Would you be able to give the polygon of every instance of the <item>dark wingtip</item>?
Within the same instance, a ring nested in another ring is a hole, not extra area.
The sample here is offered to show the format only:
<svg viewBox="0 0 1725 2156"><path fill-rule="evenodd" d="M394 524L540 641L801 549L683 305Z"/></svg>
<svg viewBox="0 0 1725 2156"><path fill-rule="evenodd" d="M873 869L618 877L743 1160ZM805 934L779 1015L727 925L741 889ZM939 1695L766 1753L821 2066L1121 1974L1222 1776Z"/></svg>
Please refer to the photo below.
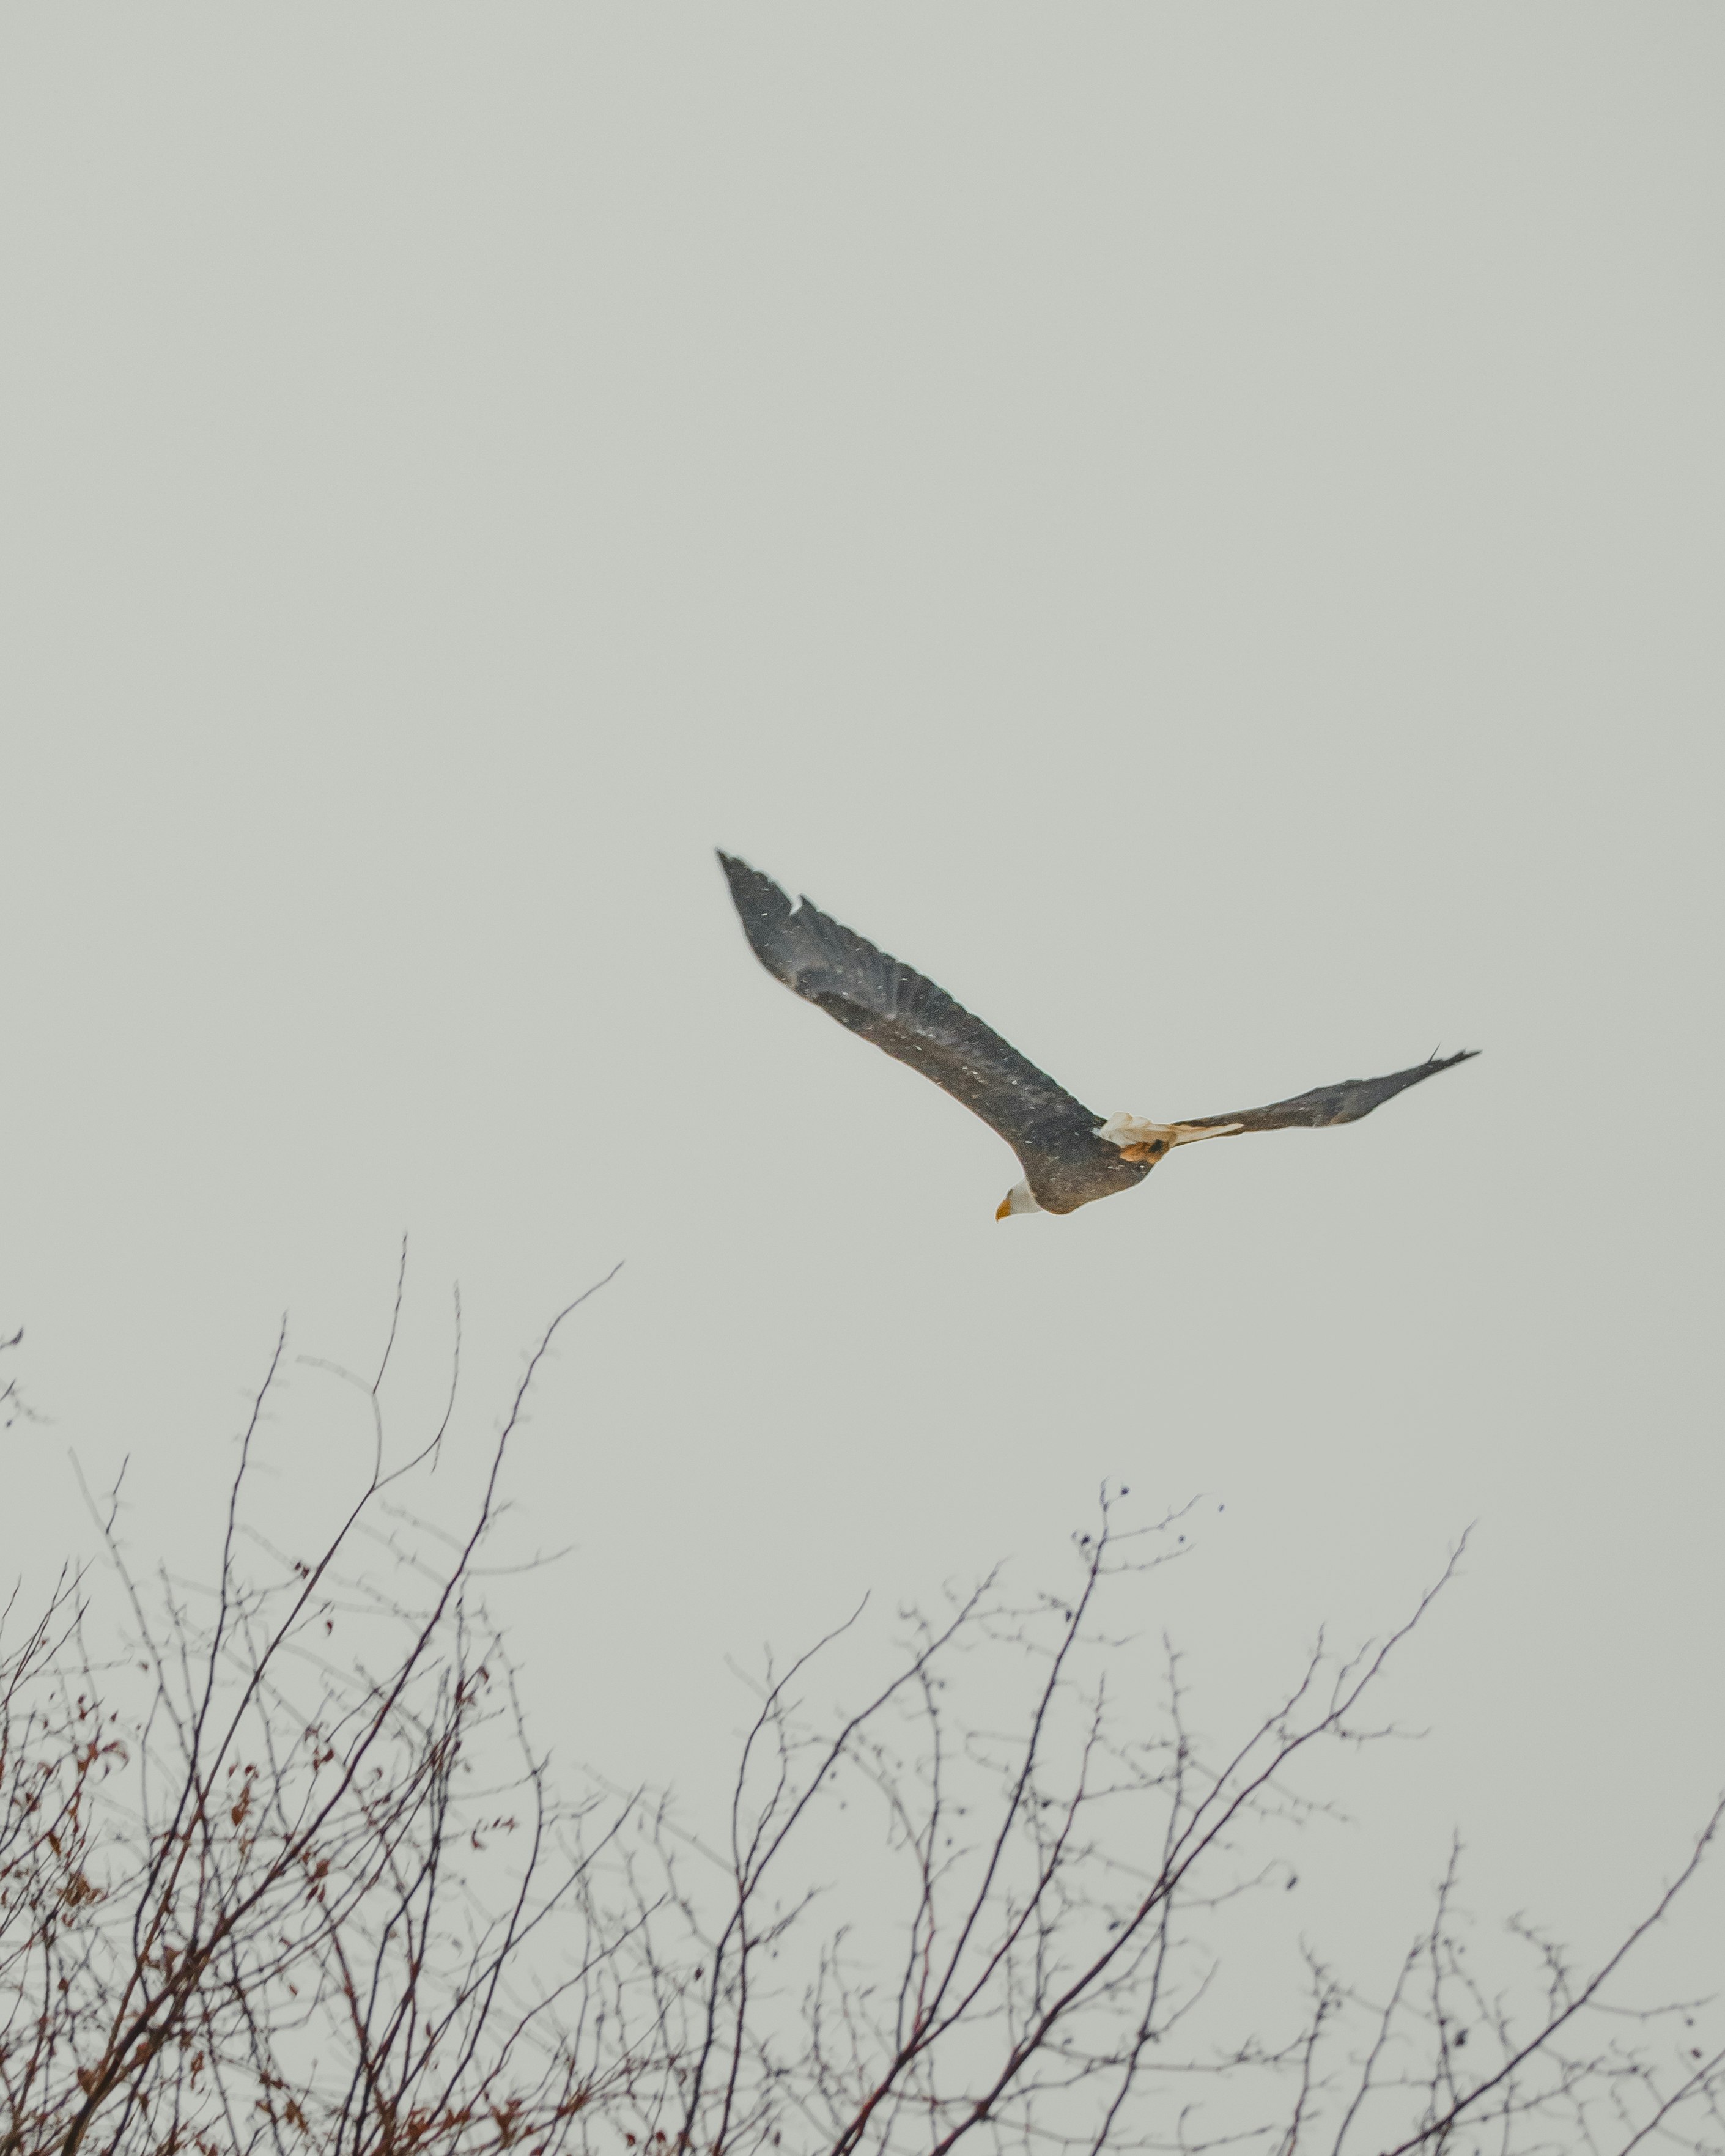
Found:
<svg viewBox="0 0 1725 2156"><path fill-rule="evenodd" d="M777 978L788 979L775 947L776 932L793 911L790 898L773 880L742 860L716 848L747 938L758 959Z"/></svg>
<svg viewBox="0 0 1725 2156"><path fill-rule="evenodd" d="M789 909L791 901L779 886L771 878L737 856L731 855L715 849L739 910L745 911L750 906Z"/></svg>

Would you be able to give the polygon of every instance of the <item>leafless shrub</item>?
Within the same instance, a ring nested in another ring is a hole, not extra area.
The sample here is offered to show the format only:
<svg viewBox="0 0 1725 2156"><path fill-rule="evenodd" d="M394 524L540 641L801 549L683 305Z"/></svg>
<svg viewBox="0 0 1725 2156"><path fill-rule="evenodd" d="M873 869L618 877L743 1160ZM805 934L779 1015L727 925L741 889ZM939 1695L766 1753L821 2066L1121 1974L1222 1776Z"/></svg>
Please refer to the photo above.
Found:
<svg viewBox="0 0 1725 2156"><path fill-rule="evenodd" d="M943 2153L973 2136L996 2149L1370 2152L1720 2148L1725 2055L1698 2041L1693 2005L1654 2008L1623 1988L1634 1948L1673 1909L1721 1825L1716 1811L1658 1904L1599 1965L1583 1969L1540 1934L1470 1925L1451 1859L1429 1922L1379 1994L1344 1982L1309 1953L1301 1987L1263 2006L1230 1979L1280 1922L1286 1835L1322 1807L1310 1792L1324 1754L1383 1736L1370 1707L1387 1666L1445 1582L1387 1639L1349 1658L1319 1650L1245 1740L1214 1753L1194 1734L1178 1656L1159 1652L1154 1697L1138 1632L1156 1607L1156 1575L1184 1540L1178 1518L1136 1529L1109 1493L1060 1593L1024 1595L998 1576L905 1625L891 1673L860 1708L825 1717L804 1703L839 1635L760 1687L721 1834L639 1794L554 1791L524 1729L508 1658L475 1594L475 1557L496 1522L502 1468L531 1382L567 1311L541 1342L498 1440L469 1533L449 1547L411 1532L402 1508L448 1424L393 1464L377 1397L363 1487L317 1555L297 1557L247 1528L260 1414L281 1359L280 1345L242 1441L214 1585L205 1594L131 1568L111 1505L100 1514L129 1616L123 1653L96 1652L92 1578L67 1575L39 1619L0 1641L0 2152L669 2150ZM400 1560L383 1589L354 1558L377 1535Z"/></svg>

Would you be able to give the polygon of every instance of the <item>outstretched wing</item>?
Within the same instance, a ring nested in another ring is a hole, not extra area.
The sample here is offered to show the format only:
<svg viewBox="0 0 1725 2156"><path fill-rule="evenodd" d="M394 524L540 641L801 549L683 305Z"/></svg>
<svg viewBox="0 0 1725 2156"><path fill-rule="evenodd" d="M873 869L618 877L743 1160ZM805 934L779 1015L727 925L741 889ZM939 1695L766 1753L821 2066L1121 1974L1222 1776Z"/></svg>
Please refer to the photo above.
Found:
<svg viewBox="0 0 1725 2156"><path fill-rule="evenodd" d="M1322 1127L1357 1121L1404 1089L1473 1057L1478 1051L1464 1050L1446 1058L1434 1057L1408 1069L1376 1079L1343 1081L1264 1107L1236 1113L1183 1119L1187 1125L1198 1127L1237 1125L1240 1133L1299 1127Z"/></svg>
<svg viewBox="0 0 1725 2156"><path fill-rule="evenodd" d="M1035 1184L1040 1172L1070 1170L1078 1163L1124 1188L1142 1173L1092 1136L1101 1119L931 981L803 900L797 906L772 879L721 852L719 856L750 944L763 966L780 982L896 1059L920 1071L994 1129L1013 1147Z"/></svg>

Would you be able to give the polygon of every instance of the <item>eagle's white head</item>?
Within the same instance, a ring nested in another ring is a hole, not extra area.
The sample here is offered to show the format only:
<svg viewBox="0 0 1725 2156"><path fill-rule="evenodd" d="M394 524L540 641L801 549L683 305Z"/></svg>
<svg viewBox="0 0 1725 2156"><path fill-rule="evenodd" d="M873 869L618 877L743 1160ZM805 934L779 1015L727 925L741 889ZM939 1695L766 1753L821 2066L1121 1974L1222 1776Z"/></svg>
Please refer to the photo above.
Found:
<svg viewBox="0 0 1725 2156"><path fill-rule="evenodd" d="M1043 1210L1030 1189L1027 1181L1020 1181L1009 1192L998 1208L995 1216L998 1221L1015 1214L1038 1213Z"/></svg>

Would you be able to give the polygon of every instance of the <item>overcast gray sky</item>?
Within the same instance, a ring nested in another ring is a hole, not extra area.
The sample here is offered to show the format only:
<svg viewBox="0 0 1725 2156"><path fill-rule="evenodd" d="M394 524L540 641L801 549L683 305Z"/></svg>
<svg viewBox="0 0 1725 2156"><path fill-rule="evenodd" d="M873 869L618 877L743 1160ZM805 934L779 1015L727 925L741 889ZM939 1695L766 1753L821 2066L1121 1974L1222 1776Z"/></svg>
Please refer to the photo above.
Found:
<svg viewBox="0 0 1725 2156"><path fill-rule="evenodd" d="M800 1646L870 1588L884 1608L1005 1555L1050 1578L1107 1474L1150 1508L1203 1495L1202 1545L1158 1614L1185 1639L1216 1718L1265 1695L1325 1616L1343 1636L1388 1624L1478 1522L1464 1577L1408 1666L1395 1704L1430 1739L1362 1770L1338 1875L1426 1886L1461 1821L1484 1904L1531 1907L1586 1938L1645 1899L1721 1781L1719 814L1725 14L1702 4L691 6L13 8L0 25L0 536L4 563L3 1319L28 1328L21 1376L44 1420L3 1439L8 1568L86 1541L67 1455L99 1481L129 1453L139 1543L192 1552L285 1308L298 1353L375 1364L404 1229L413 1245L399 1403L409 1420L439 1383L453 1281L466 1305L465 1432L479 1441L549 1313L624 1258L554 1358L512 1472L527 1534L574 1554L508 1595L542 1726L616 1774L692 1777L738 1712L722 1658ZM712 859L734 849L932 975L1101 1111L1203 1114L1470 1045L1486 1055L1352 1129L1205 1147L1071 1219L993 1220L1015 1166L981 1124L771 983L745 949ZM285 1517L311 1517L361 1425L334 1381L296 1364L273 1430Z"/></svg>

